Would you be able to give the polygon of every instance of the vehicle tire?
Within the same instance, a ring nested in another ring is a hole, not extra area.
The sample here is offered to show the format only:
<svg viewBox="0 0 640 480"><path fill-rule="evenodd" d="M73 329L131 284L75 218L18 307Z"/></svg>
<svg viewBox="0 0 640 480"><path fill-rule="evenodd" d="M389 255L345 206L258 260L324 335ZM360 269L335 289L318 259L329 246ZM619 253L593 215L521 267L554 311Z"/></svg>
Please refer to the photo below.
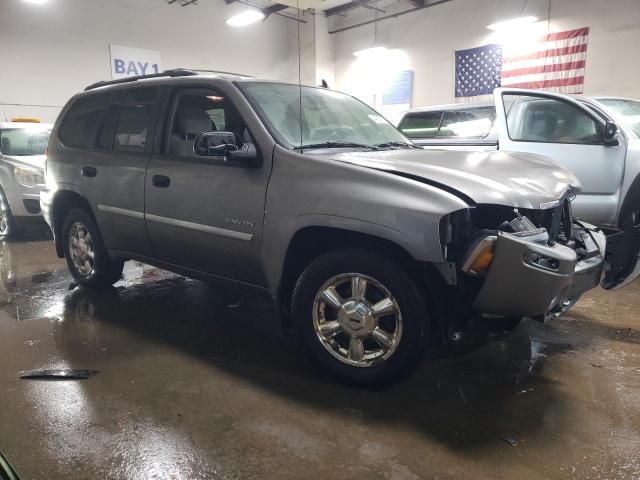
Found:
<svg viewBox="0 0 640 480"><path fill-rule="evenodd" d="M75 208L68 212L64 221L62 232L63 236L63 248L68 267L75 281L80 285L96 288L110 286L121 278L124 261L120 259L116 260L110 258L105 248L98 228L92 216L83 209Z"/></svg>
<svg viewBox="0 0 640 480"><path fill-rule="evenodd" d="M342 381L362 387L379 387L394 383L408 376L424 357L429 318L424 298L411 278L397 263L373 252L357 249L346 249L328 253L313 260L298 278L292 297L292 312L295 325L312 360L322 369Z"/></svg>
<svg viewBox="0 0 640 480"><path fill-rule="evenodd" d="M0 187L0 239L7 239L15 237L18 232L18 229L15 222L9 205L3 190Z"/></svg>

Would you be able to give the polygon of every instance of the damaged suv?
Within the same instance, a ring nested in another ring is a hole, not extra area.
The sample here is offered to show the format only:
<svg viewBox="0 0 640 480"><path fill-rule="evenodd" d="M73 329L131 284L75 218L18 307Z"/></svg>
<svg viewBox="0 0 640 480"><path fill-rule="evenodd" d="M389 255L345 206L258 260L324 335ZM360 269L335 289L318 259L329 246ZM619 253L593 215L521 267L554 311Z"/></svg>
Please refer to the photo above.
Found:
<svg viewBox="0 0 640 480"><path fill-rule="evenodd" d="M92 85L69 101L55 125L48 148L47 189L41 196L42 209L53 231L58 255L64 256L77 283L91 287L108 286L119 279L125 259L134 259L201 279L221 279L268 291L299 333L312 359L340 379L363 385L391 382L409 373L436 343L461 331L470 320L542 318L567 310L583 293L599 284L604 269L611 288L628 279L636 264L635 239L616 243L619 252L607 252L604 232L572 218L571 201L580 186L571 172L544 157L517 153L427 151L416 147L374 110L350 96L329 90L225 75L202 75L180 70ZM612 255L629 258L625 265L613 266L606 259Z"/></svg>

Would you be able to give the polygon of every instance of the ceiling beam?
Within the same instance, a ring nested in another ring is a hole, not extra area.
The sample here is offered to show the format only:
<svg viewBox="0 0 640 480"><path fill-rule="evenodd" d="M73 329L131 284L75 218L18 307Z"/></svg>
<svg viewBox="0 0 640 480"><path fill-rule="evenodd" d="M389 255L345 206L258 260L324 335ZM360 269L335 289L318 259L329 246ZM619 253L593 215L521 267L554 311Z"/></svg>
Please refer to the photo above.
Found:
<svg viewBox="0 0 640 480"><path fill-rule="evenodd" d="M362 7L375 10L384 13L384 10L378 8L369 4L374 3L375 0L353 0L341 5L325 10L325 16L332 16L337 14L341 14L349 10L356 8Z"/></svg>
<svg viewBox="0 0 640 480"><path fill-rule="evenodd" d="M287 5L282 4L278 3L274 3L274 4L267 7L263 9L264 13L268 16L286 9L290 7Z"/></svg>

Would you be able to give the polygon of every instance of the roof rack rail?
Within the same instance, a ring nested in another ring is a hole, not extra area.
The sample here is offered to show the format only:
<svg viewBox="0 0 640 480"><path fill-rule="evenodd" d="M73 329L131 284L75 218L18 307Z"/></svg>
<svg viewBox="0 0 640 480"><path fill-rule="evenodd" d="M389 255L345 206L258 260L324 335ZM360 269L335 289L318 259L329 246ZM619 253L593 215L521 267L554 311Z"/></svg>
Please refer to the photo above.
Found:
<svg viewBox="0 0 640 480"><path fill-rule="evenodd" d="M231 75L240 77L253 78L252 76L244 74L234 72L222 71L218 70L198 69L188 69L191 71L198 73L203 72L201 73L212 74Z"/></svg>
<svg viewBox="0 0 640 480"><path fill-rule="evenodd" d="M99 81L88 86L83 90L88 91L100 87L109 85L113 85L132 82L145 79L165 77L172 77L191 76L199 74L195 71L186 69L179 68L175 69L166 70L160 73L134 76L107 81Z"/></svg>

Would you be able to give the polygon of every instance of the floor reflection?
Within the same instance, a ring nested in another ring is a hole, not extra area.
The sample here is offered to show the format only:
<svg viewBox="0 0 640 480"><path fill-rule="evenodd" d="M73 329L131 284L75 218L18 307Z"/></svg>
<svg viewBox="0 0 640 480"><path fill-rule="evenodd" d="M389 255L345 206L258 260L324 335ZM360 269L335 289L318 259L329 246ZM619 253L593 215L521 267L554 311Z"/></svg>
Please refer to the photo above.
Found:
<svg viewBox="0 0 640 480"><path fill-rule="evenodd" d="M0 324L0 349L5 348L5 365L0 374L20 416L8 415L0 408L0 436L14 440L9 449L35 478L27 451L48 458L58 473L50 478L147 478L151 477L206 478L208 472L219 472L219 477L257 476L299 478L310 471L320 478L335 474L330 464L352 465L357 478L365 478L373 457L386 459L376 466L388 479L403 468L418 473L432 467L446 478L456 461L466 465L460 476L495 460L485 476L521 477L523 463L550 476L557 471L582 473L580 461L615 474L625 455L632 455L637 435L632 430L612 446L599 436L625 418L632 424L637 421L637 375L640 333L634 319L619 316L634 311L639 286L616 294L617 302L595 290L569 314L547 325L523 321L511 335L494 340L463 356L445 356L426 363L407 381L383 391L364 391L337 384L310 366L295 339L283 334L278 316L268 298L208 285L135 262L127 262L122 280L115 287L98 292L75 286L62 259L56 259L51 242L35 241L0 245L0 277L2 309L10 316ZM99 370L99 374L83 383L19 381L17 371L58 366ZM560 449L567 432L580 439L581 448ZM292 465L286 473L264 459L274 457ZM518 448L512 468L504 449ZM247 463L238 449L249 452L255 463ZM626 463L632 473L640 473L640 466ZM593 457L606 450L606 458Z"/></svg>

